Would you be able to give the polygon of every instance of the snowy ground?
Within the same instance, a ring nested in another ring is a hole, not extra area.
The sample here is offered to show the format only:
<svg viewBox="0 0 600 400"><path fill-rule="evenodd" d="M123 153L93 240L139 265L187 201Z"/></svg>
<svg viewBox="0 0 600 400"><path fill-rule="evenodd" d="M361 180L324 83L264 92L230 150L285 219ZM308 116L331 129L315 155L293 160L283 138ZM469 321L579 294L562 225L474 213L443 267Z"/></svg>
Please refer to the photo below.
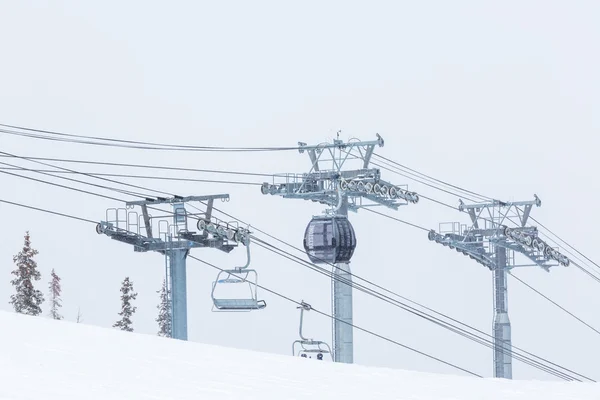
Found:
<svg viewBox="0 0 600 400"><path fill-rule="evenodd" d="M521 399L534 400L571 399L600 399L600 384L507 381L439 375L350 365L343 365L285 356L260 353L180 341L49 319L42 317L32 317L0 311L0 400L111 399L192 399L196 400L229 399L405 399L418 400L443 399L464 400Z"/></svg>

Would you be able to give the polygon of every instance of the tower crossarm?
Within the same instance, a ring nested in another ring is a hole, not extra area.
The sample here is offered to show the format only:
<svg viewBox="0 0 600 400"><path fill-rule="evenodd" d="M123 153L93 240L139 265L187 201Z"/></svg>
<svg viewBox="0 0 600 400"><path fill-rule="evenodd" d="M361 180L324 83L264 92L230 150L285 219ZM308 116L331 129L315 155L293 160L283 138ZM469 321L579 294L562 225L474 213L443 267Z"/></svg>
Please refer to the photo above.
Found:
<svg viewBox="0 0 600 400"><path fill-rule="evenodd" d="M338 138L331 143L323 143L312 147L300 141L299 153L308 152L311 162L311 167L308 173L297 174L293 173L273 175L273 183L265 182L261 187L261 192L265 194L278 195L289 198L299 198L321 202L334 206L338 201L331 198L330 194L338 195L340 189L347 198L353 198L362 197L367 198L377 204L396 209L402 204L419 202L418 195L413 192L409 192L406 187L401 187L381 180L380 170L375 168L368 168L375 146L383 146L383 139L377 133L377 141L368 141L350 140L346 143L339 139L339 131ZM346 168L346 164L356 160L360 161L359 168L351 169ZM361 202L353 201L357 208L363 207Z"/></svg>
<svg viewBox="0 0 600 400"><path fill-rule="evenodd" d="M323 143L316 145L308 145L303 142L298 142L300 153L307 152L310 158L312 166L310 172L322 170L321 162L331 162L333 170L342 171L343 166L348 159L353 159L358 158L362 160L363 168L367 169L375 146L383 147L384 141L380 135L376 134L378 140L370 141L359 141L359 140L344 142L339 139L339 131L338 133L338 139L333 140L333 143ZM351 152L355 149L359 152L358 156Z"/></svg>
<svg viewBox="0 0 600 400"><path fill-rule="evenodd" d="M149 238L142 235L115 227L111 222L101 221L96 228L96 232L99 234L104 234L108 236L112 239L118 241L129 244L134 246L135 251L149 251L145 248L151 243L162 243L161 239Z"/></svg>
<svg viewBox="0 0 600 400"><path fill-rule="evenodd" d="M176 196L169 198L157 197L156 199L148 198L145 200L126 202L126 206L131 207L138 205L151 205L166 204L183 203L193 201L205 201L217 199L225 200L229 200L229 194L218 194L216 195L192 196L181 197L183 196Z"/></svg>
<svg viewBox="0 0 600 400"><path fill-rule="evenodd" d="M312 150L321 151L327 149L346 149L356 147L362 147L367 148L378 146L383 147L384 143L383 138L378 134L376 134L377 140L369 141L350 141L345 143L341 140L338 139L333 141L331 144L327 143L316 145L308 145L303 142L298 142L299 148L299 152L301 153Z"/></svg>
<svg viewBox="0 0 600 400"><path fill-rule="evenodd" d="M379 134L376 141L367 141L351 140L347 142L339 141L339 137L331 143L325 143L314 146L310 146L300 141L299 153L308 152L312 164L308 173L297 174L291 173L273 175L273 183L265 182L261 185L261 194L279 195L283 197L309 200L334 207L340 204L340 195L348 200L349 210L356 211L362 207L379 205L397 210L399 206L419 202L419 196L414 192L409 192L406 186L398 186L386 181L382 180L380 170L376 168L369 168L370 159L374 151L375 146L383 146L383 140ZM351 169L345 168L347 163L355 160L361 161L359 168ZM363 199L369 200L372 204L364 203ZM330 161L330 165L323 164Z"/></svg>
<svg viewBox="0 0 600 400"><path fill-rule="evenodd" d="M134 246L134 251L139 252L156 251L162 253L169 250L199 248L214 248L229 253L237 246L229 244L224 240L220 238L216 238L208 239L200 235L188 233L180 234L181 237L177 240L166 242L161 239L155 238L149 238L139 234L115 228L113 224L102 221L97 225L97 232L108 236L112 239L121 242Z"/></svg>
<svg viewBox="0 0 600 400"><path fill-rule="evenodd" d="M332 192L336 192L337 184L342 181L355 180L373 184L380 180L380 171L377 169L358 169L360 170L337 171L331 170L314 172L299 174L294 173L280 174L273 175L273 185L265 181L260 189L263 194L280 195L285 197L291 195L300 195L309 196L313 194Z"/></svg>
<svg viewBox="0 0 600 400"><path fill-rule="evenodd" d="M491 225L495 227L506 222L504 221L518 219L520 227L526 227L533 206L541 207L541 201L538 196L534 194L534 200L526 201L520 201L506 202L498 200L494 200L487 202L482 202L469 204L465 204L462 200L459 200L458 210L468 213L475 228L478 228L480 220L486 225Z"/></svg>
<svg viewBox="0 0 600 400"><path fill-rule="evenodd" d="M518 243L495 239L491 237L490 242L494 243L497 246L505 248L521 254L531 261L534 264L524 264L522 263L509 266L509 268L517 267L532 266L538 266L545 270L545 271L549 272L550 268L558 265L558 263L554 262L541 255L536 251Z"/></svg>
<svg viewBox="0 0 600 400"><path fill-rule="evenodd" d="M559 251L548 244L538 236L537 228L533 227L519 228L510 228L502 225L502 232L505 239L506 246L523 254L540 266L545 269L551 266L556 266L551 262L554 261L563 266L570 266L570 259Z"/></svg>
<svg viewBox="0 0 600 400"><path fill-rule="evenodd" d="M494 199L494 200L487 202L483 202L468 204L464 204L461 200L459 207L460 211L471 209L477 209L495 207L525 206L531 206L535 205L539 207L541 205L541 201L538 196L534 194L534 200L528 201L505 202L503 201Z"/></svg>
<svg viewBox="0 0 600 400"><path fill-rule="evenodd" d="M472 259L490 269L493 269L494 261L485 249L483 241L479 240L476 240L472 237L449 233L443 235L432 230L428 231L428 239L451 249L454 249L458 252Z"/></svg>

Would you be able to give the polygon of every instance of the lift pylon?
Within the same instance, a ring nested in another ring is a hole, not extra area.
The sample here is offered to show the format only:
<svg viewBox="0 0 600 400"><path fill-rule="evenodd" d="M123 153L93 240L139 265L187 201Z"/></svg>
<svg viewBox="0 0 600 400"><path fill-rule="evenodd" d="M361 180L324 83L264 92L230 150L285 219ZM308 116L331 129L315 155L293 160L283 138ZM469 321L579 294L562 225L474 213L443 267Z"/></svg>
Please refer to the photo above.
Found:
<svg viewBox="0 0 600 400"><path fill-rule="evenodd" d="M460 199L458 210L467 213L472 221L470 225L457 222L439 224L439 234L432 229L428 234L429 239L465 255L492 271L494 299L493 336L494 345L493 362L493 377L512 379L511 326L508 314L507 274L512 268L521 267L537 266L549 272L550 268L558 265L567 266L571 263L568 258L539 238L537 227L527 225L530 213L534 205L540 207L542 202L535 194L533 201L505 202L495 200L467 205ZM520 263L515 260L515 252L526 257L530 263ZM506 226L510 221L518 225L513 228Z"/></svg>
<svg viewBox="0 0 600 400"><path fill-rule="evenodd" d="M262 194L278 195L286 198L307 200L325 205L333 209L325 212L346 219L349 211L356 212L362 207L382 206L397 210L400 206L419 202L419 195L409 191L406 185L398 186L381 179L380 170L369 165L376 146L383 147L384 141L378 133L375 141L361 141L357 139L351 139L347 142L340 141L339 137L331 143L322 143L318 145L309 145L298 141L300 154L305 152L310 156L311 167L308 173L274 174L271 182L264 182L260 189ZM350 258L336 264L333 268L332 288L333 340L333 353L335 362L353 363L352 295ZM325 246L336 248L336 243L328 242ZM332 263L327 260L316 260L315 263ZM336 240L335 234L330 240ZM359 164L352 167L352 163Z"/></svg>
<svg viewBox="0 0 600 400"><path fill-rule="evenodd" d="M172 338L187 340L187 295L186 260L191 248L211 248L230 253L246 236L246 230L231 224L222 224L212 216L213 203L216 198L226 202L230 199L228 194L214 195L149 199L125 203L127 208L111 208L106 211L106 218L97 225L96 230L97 234L104 234L115 240L132 245L136 252L155 251L168 257L166 268L168 291L172 313L171 323ZM186 212L185 203L193 201L207 202L206 209L199 219L215 230L202 228L197 232L188 230L188 218L197 219L199 218ZM153 218L148 210L150 206L168 204L172 206L172 218L166 220L161 217ZM153 219L158 219L158 238L153 229ZM133 210L136 205L141 207L142 215Z"/></svg>

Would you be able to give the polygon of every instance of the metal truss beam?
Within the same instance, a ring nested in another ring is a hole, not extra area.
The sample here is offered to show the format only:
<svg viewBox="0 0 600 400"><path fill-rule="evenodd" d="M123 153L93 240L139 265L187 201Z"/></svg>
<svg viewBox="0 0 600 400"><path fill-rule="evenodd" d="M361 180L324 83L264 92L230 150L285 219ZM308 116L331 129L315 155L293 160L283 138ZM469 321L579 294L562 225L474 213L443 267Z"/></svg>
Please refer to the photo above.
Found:
<svg viewBox="0 0 600 400"><path fill-rule="evenodd" d="M535 194L533 201L504 202L495 200L483 203L466 204L460 199L458 210L468 213L472 225L468 227L459 223L451 223L452 231L442 234L431 230L428 234L429 239L464 254L492 271L493 277L494 303L493 334L494 340L493 367L494 377L512 379L511 332L511 327L508 312L507 272L512 268L536 265L547 271L552 267L558 265L569 266L570 260L557 250L552 248L539 237L537 227L526 226L533 206L541 207L541 200ZM516 264L514 257L515 252L521 254L534 264ZM505 225L505 220L514 221L518 217L518 227L510 228Z"/></svg>
<svg viewBox="0 0 600 400"><path fill-rule="evenodd" d="M334 140L334 145L307 146L312 165L308 173L297 174L291 173L273 175L273 183L264 182L260 189L262 194L278 195L287 198L309 200L333 207L338 204L342 195L349 199L349 210L355 212L360 208L367 206L362 200L368 200L375 205L379 205L398 210L399 206L419 202L419 197L416 193L408 191L406 187L397 186L381 179L380 169L367 168L375 145L383 141L378 134L379 141L368 142L352 142L344 143L338 140ZM360 150L357 158L361 160L362 164L360 169L343 170L342 168L349 159L350 152L345 150L356 147ZM323 149L328 149L331 156L332 168L324 169L318 164L322 161ZM335 149L340 149L340 153L336 158Z"/></svg>
<svg viewBox="0 0 600 400"><path fill-rule="evenodd" d="M213 203L215 199L228 200L230 195L224 194L219 195L197 196L149 199L126 203L126 209L108 209L106 215L106 221L101 221L96 228L97 234L104 234L114 240L131 245L135 252L143 252L154 251L167 256L169 260L166 264L167 288L171 300L172 320L172 337L181 340L187 340L187 297L186 260L190 250L194 248L212 248L228 253L232 251L240 243L246 245L250 231L231 224L224 224L212 217ZM208 201L206 211L203 218L198 219L197 226L203 233L197 233L188 229L188 216L184 204L190 201ZM155 205L162 204L168 204L172 206L173 212L172 223L165 221L159 221L158 237L155 237L152 227L152 217L148 211L149 204ZM140 217L133 209L137 205L141 206L143 223L146 233L146 237L140 233L141 222ZM109 211L114 211L114 219L109 218ZM164 222L161 229L160 222Z"/></svg>
<svg viewBox="0 0 600 400"><path fill-rule="evenodd" d="M298 142L300 154L305 152L303 151L314 150L337 149L344 149L356 147L368 147L373 148L377 146L383 147L384 141L382 137L378 134L376 134L378 139L373 141L368 141L344 142L340 140L334 140L332 144L325 143L317 145L308 145L303 142Z"/></svg>
<svg viewBox="0 0 600 400"><path fill-rule="evenodd" d="M349 141L345 143L339 139L339 132L338 138L332 142L312 146L299 141L299 153L307 152L312 166L307 173L296 174L292 173L273 175L272 182L264 182L260 189L263 195L277 195L283 198L307 200L325 205L334 209L328 211L332 214L347 216L349 211L357 212L362 207L382 206L396 210L402 205L419 202L419 196L413 192L409 192L405 186L398 186L382 180L380 170L376 168L368 168L376 146L384 146L383 138L377 133L377 141ZM352 298L352 287L333 278L332 283L333 337L334 359L337 362L353 363L353 332L351 324L353 319ZM350 266L347 262L334 267L334 275L349 280ZM361 162L351 168L347 165L353 161Z"/></svg>
<svg viewBox="0 0 600 400"><path fill-rule="evenodd" d="M126 202L126 206L145 205L153 204L151 205L164 204L183 203L193 201L204 201L218 199L229 200L229 194L219 194L217 195L195 196L189 196L185 197L175 196L171 198L166 198L158 197L155 199L149 199L138 201Z"/></svg>

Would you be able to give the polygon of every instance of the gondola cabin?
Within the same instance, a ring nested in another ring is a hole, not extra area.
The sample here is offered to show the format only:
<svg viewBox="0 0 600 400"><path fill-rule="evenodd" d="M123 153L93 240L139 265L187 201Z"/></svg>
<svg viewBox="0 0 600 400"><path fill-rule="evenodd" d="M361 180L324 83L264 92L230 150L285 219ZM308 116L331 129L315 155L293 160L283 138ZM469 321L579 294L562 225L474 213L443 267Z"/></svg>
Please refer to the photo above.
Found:
<svg viewBox="0 0 600 400"><path fill-rule="evenodd" d="M356 239L355 232L350 222L347 217L338 215L329 215L327 216L316 216L312 218L305 231L304 240L304 247L312 263L346 263L350 261L356 247Z"/></svg>

